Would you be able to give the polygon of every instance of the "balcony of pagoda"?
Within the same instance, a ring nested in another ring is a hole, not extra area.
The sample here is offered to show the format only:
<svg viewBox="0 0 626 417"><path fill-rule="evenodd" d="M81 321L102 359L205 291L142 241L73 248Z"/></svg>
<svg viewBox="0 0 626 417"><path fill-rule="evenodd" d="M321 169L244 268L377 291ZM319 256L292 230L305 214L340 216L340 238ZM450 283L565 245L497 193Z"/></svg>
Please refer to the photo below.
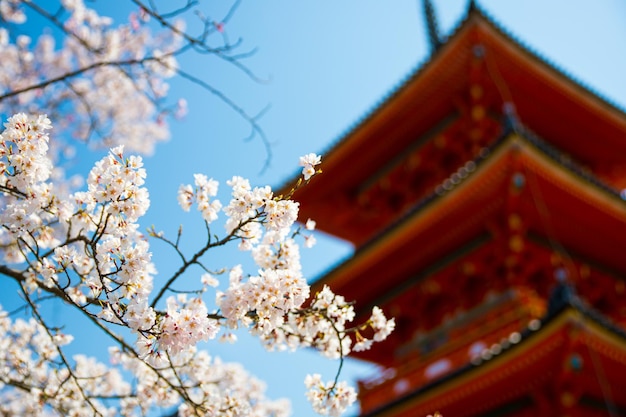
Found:
<svg viewBox="0 0 626 417"><path fill-rule="evenodd" d="M442 350L418 364L410 362L400 368L382 372L380 378L360 382L361 415L369 417L398 417L421 416L437 412L458 417L513 416L544 417L553 416L586 417L626 415L626 390L621 389L626 367L626 333L605 317L578 302L570 304L571 298L559 308L555 308L539 319L532 319L523 327L476 351L477 355L470 358L465 348ZM466 358L463 364L446 366L446 359L452 364L459 350L464 351Z"/></svg>
<svg viewBox="0 0 626 417"><path fill-rule="evenodd" d="M520 329L538 327L538 319L546 313L546 301L528 290L517 288L492 297L480 305L448 321L424 335L417 335L412 341L398 347L396 353L396 366L377 373L377 376L359 382L361 413L366 414L382 404L426 385L437 379L442 378L474 362L488 359L510 345L520 341Z"/></svg>

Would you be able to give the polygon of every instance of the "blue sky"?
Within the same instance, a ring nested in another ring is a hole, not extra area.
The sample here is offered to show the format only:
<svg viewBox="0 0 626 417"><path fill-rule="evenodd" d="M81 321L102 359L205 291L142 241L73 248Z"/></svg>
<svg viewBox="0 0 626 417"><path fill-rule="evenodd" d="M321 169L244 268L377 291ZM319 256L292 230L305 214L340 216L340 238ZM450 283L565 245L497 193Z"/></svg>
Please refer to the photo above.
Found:
<svg viewBox="0 0 626 417"><path fill-rule="evenodd" d="M297 171L297 156L310 152L321 153L346 132L392 88L410 72L427 59L428 52L420 0L319 0L307 2L280 0L249 0L243 2L226 29L231 37L242 36L244 49L258 48L256 54L245 62L259 77L270 79L269 83L255 83L233 68L210 59L186 58L182 65L193 73L211 81L237 103L252 114L271 106L260 122L272 145L273 156L269 168L260 176L265 160L265 152L260 140L243 141L250 129L235 113L207 93L178 79L172 83L171 97L185 97L189 102L189 113L184 121L172 123L172 141L159 146L155 155L146 159L152 206L145 222L174 235L179 224L185 224L186 248L193 249L198 223L196 214L183 214L175 201L177 186L192 181L192 173L201 172L220 180L222 184L233 175L248 176L255 185L280 185ZM626 3L622 0L526 0L522 2L483 0L478 2L485 11L531 49L622 108L626 106ZM333 378L336 364L329 364L313 352L266 354L253 339L239 345L206 347L226 360L239 360L271 386L269 392L272 397L286 396L292 398L295 417L314 416L304 397L303 379L306 373L321 372L329 379ZM305 274L314 278L338 260L350 254L350 245L320 237L320 244L312 249L302 251ZM465 11L468 0L434 0L443 33L448 33ZM234 250L207 255L206 263L216 268L240 262ZM157 267L163 273L176 269L177 264L169 261L171 253L154 242ZM349 364L344 375L349 379L372 373L369 367ZM100 344L77 341L77 346L102 355Z"/></svg>

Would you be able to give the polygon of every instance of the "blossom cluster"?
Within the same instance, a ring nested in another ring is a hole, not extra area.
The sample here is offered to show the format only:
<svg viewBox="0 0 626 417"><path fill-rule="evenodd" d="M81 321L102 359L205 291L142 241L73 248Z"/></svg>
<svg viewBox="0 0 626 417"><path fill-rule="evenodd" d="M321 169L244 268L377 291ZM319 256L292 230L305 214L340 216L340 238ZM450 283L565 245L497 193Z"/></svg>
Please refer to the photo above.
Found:
<svg viewBox="0 0 626 417"><path fill-rule="evenodd" d="M208 318L208 312L205 303L199 298L194 298L190 300L182 293L177 299L173 297L169 297L167 301L167 311L161 322L160 331L159 342L163 347L168 347L171 355L175 355L191 346L195 346L197 342L214 338L219 330L219 326L216 320Z"/></svg>
<svg viewBox="0 0 626 417"><path fill-rule="evenodd" d="M218 218L218 214L222 207L221 201L211 198L217 195L219 183L213 179L208 179L204 174L194 174L195 184L195 188L190 185L181 185L178 194L178 200L180 205L185 211L189 211L194 202L198 209L202 214L203 219L209 224Z"/></svg>
<svg viewBox="0 0 626 417"><path fill-rule="evenodd" d="M93 359L82 355L74 356L72 365L66 367L58 365L66 360L61 354L61 347L71 342L71 336L52 332L34 319L26 321L21 319L11 320L6 312L0 308L0 374L0 414L9 415L38 416L53 412L63 415L70 410L75 415L94 415L111 416L115 415L115 409L107 406L102 400L119 397L131 397L131 386L117 369L109 368ZM18 388L9 390L9 385Z"/></svg>
<svg viewBox="0 0 626 417"><path fill-rule="evenodd" d="M315 294L308 308L303 310L292 310L287 316L283 325L270 333L263 335L264 342L269 349L292 350L302 347L313 347L332 360L347 356L352 351L361 351L369 349L374 342L385 340L390 333L395 329L395 322L393 318L387 319L379 307L374 307L370 318L364 323L357 326L350 327L350 323L355 319L354 305L345 301L344 297L333 293L328 286L324 286L322 290ZM365 338L364 334L373 333L373 338Z"/></svg>
<svg viewBox="0 0 626 417"><path fill-rule="evenodd" d="M144 362L116 348L111 348L112 361L132 374L137 381L137 393L132 399L125 401L123 411L131 411L137 407L146 412L151 406L168 407L178 404L178 416L212 416L217 415L229 417L250 416L264 416L287 417L291 411L287 400L270 400L265 397L266 385L247 373L240 364L232 363L224 363L220 359L211 357L205 350L189 349L183 354L173 357L164 358L160 370L160 378L156 378L154 369Z"/></svg>
<svg viewBox="0 0 626 417"><path fill-rule="evenodd" d="M305 181L310 179L316 172L315 166L321 164L321 157L313 153L306 154L308 155L300 157L299 164L303 167L302 172Z"/></svg>
<svg viewBox="0 0 626 417"><path fill-rule="evenodd" d="M2 176L2 185L18 189L27 189L33 187L36 183L46 181L51 173L52 163L47 157L49 137L47 132L51 127L50 120L45 116L41 115L31 119L24 114L17 114L9 119L0 138L0 174L8 174Z"/></svg>
<svg viewBox="0 0 626 417"><path fill-rule="evenodd" d="M113 368L82 354L75 355L70 359L63 356L60 348L72 342L72 337L58 332L53 334L44 326L33 319L26 321L21 319L11 320L6 312L0 308L0 371L0 415L40 416L44 415L109 416L129 416L144 415L152 409L172 407L178 405L179 415L264 416L286 417L289 413L289 403L285 400L269 401L265 396L265 384L250 375L238 364L224 363L202 351L191 350L180 356L158 371L132 355L117 348L110 349ZM131 373L135 379L133 386L124 379L121 369ZM120 402L116 407L110 405L112 399ZM181 403L182 395L187 400ZM65 361L68 366L62 366Z"/></svg>
<svg viewBox="0 0 626 417"><path fill-rule="evenodd" d="M22 353L13 349L0 356L0 397L13 407L33 407L32 415L48 410L79 415L145 414L153 407L179 407L180 415L285 415L283 403L265 399L262 385L236 365L224 364L197 348L197 344L244 326L270 350L313 347L330 359L343 358L353 350L368 349L373 342L384 340L396 325L378 307L364 324L351 325L355 317L353 305L327 288L312 296L301 267L298 239L302 232L296 225L299 205L287 197L275 196L270 187L252 187L248 180L236 176L226 183L231 189L231 200L224 206L217 198L218 182L196 173L193 185L182 185L177 198L185 211L196 205L207 225L224 215L225 237L210 236L205 246L188 261L177 244L156 233L150 234L173 245L184 265L155 293L155 269L148 239L140 230L139 222L150 206L141 156L127 155L122 145L114 148L91 168L83 191L64 193L50 180L53 164L47 156L51 123L47 117L18 114L10 118L0 136L0 190L4 204L0 209L0 237L4 250L4 274L17 282L34 320L13 322L0 311L0 348L23 333ZM52 330L36 312L36 298L57 297L101 328L117 345L111 352L114 365L132 374L136 384L119 382L122 373L81 355L67 361L61 346L70 339ZM206 250L235 241L249 254L258 271L247 275L241 266L231 267L227 283L206 272L201 278L202 288L191 295L167 296L176 280L194 265L201 265L199 258ZM318 377L309 377L306 382L313 407L322 414L337 415L355 400L354 390L338 380L323 384ZM210 287L214 287L216 308L212 310L202 296ZM114 333L115 328L129 329L135 343ZM306 157L310 166L320 164L319 155ZM22 373L22 365L36 362L31 373ZM100 399L116 398L117 408ZM315 222L308 220L305 228L312 231ZM319 171L304 173L309 179ZM4 391L5 385L18 388Z"/></svg>
<svg viewBox="0 0 626 417"><path fill-rule="evenodd" d="M305 384L308 389L307 396L313 407L316 412L322 415L329 415L333 417L337 417L341 415L347 407L351 405L356 399L356 392L343 381L338 383L331 381L324 383L319 374L315 374L306 376ZM332 391L333 395L329 395Z"/></svg>
<svg viewBox="0 0 626 417"><path fill-rule="evenodd" d="M49 137L47 132L51 127L50 120L45 116L29 116L22 113L12 116L5 124L5 129L0 135L0 188L3 192L0 220L5 227L0 228L0 242L4 249L4 257L7 262L20 262L24 260L24 253L18 242L31 247L36 246L41 249L50 248L59 241L49 224L57 218L66 219L69 214L67 205L55 190L54 186L48 180L52 172L52 163L47 156Z"/></svg>
<svg viewBox="0 0 626 417"><path fill-rule="evenodd" d="M30 14L37 11L42 18L48 19L51 27L58 26L64 34L62 43L58 46L53 33L44 33L34 40L26 35L11 36L6 28L0 28L0 92L22 92L0 100L0 113L10 114L25 110L30 113L48 112L60 126L82 141L109 147L123 144L130 150L145 153L152 152L156 143L170 137L165 115L170 112L161 104L168 90L167 79L174 75L177 65L174 55L180 47L181 39L172 32L153 33L146 23L149 17L145 12L138 19L134 13L128 23L114 26L111 18L102 16L84 4L83 0L62 0L58 11L47 11L42 3L38 5L24 0L0 0L0 19L18 25L24 24ZM71 152L72 147L66 142L62 148L58 143L56 147L57 152ZM186 104L181 100L181 110Z"/></svg>

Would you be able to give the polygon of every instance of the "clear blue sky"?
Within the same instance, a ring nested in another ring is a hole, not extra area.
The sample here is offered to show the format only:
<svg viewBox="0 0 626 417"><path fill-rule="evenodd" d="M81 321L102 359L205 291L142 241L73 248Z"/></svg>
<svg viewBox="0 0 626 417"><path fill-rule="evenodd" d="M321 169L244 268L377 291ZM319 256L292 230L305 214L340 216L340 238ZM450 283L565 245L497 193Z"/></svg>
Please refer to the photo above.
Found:
<svg viewBox="0 0 626 417"><path fill-rule="evenodd" d="M185 121L172 125L172 140L158 148L156 155L146 159L152 206L145 225L153 224L173 236L180 223L188 224L184 232L193 241L196 215L183 215L175 202L176 190L181 183L191 182L193 173L201 172L220 180L222 184L234 174L250 178L255 185L279 185L296 171L297 157L308 152L322 153L408 73L426 59L428 52L420 0L317 0L308 2L281 0L245 0L226 29L231 37L242 36L245 46L259 51L246 63L258 76L272 79L269 84L256 84L234 69L211 60L191 59L182 66L211 81L242 107L254 114L269 104L271 108L260 123L273 144L271 166L263 175L259 175L265 156L261 141L243 142L249 128L239 117L213 97L182 81L173 83L171 94L188 98L190 111ZM496 20L530 48L621 107L626 107L626 4L623 0L526 0L522 1L480 0L479 4ZM291 397L296 417L314 416L304 397L303 379L306 373L321 372L330 380L334 374L334 363L329 366L313 352L267 354L252 340L237 346L209 346L209 350L227 360L239 360L270 385L269 395ZM350 246L322 238L318 247L302 251L305 274L313 278L350 252ZM442 31L447 34L465 11L468 0L434 0ZM216 267L237 264L236 253L208 254L207 264ZM170 253L155 244L157 269L165 273L178 266L168 261ZM351 364L344 375L348 378L369 374L371 370ZM103 352L93 343L77 342L95 352Z"/></svg>

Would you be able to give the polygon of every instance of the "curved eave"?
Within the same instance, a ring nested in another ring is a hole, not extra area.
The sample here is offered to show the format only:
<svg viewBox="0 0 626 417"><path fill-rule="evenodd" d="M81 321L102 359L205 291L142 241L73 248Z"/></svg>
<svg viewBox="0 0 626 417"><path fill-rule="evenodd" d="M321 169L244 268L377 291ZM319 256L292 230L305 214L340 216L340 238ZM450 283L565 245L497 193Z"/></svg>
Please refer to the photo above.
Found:
<svg viewBox="0 0 626 417"><path fill-rule="evenodd" d="M593 97L602 102L602 106L606 106L623 118L626 117L626 109L602 94L575 76L543 54L538 51L509 30L481 7L474 5L473 9L495 30L503 37L513 43L516 47L541 64L577 88L582 94Z"/></svg>
<svg viewBox="0 0 626 417"><path fill-rule="evenodd" d="M478 20L477 24L481 31L480 42L484 42L487 65L491 77L501 83L506 83L503 100L512 102L521 121L551 143L580 160L591 163L608 163L625 162L622 153L626 151L626 114L611 103L600 97L509 37L489 21L483 18ZM603 146L597 146L600 141Z"/></svg>
<svg viewBox="0 0 626 417"><path fill-rule="evenodd" d="M512 175L519 171L526 179L518 209L529 228L549 241L626 274L626 257L622 255L626 232L626 203L613 191L570 163L562 163L539 146L520 135L512 134L492 149L491 154L476 163L476 170L449 191L439 187L437 192L421 202L408 214L357 251L354 256L313 283L313 292L327 285L350 300L356 300L362 309L368 309L373 301L415 272L428 267L435 260L443 258L449 253L473 240L490 232L492 223L499 221L509 208ZM363 280L367 280L367 285L358 285Z"/></svg>
<svg viewBox="0 0 626 417"><path fill-rule="evenodd" d="M555 389L561 375L568 372L563 366L566 355L572 353L573 339L577 339L584 352L597 362L584 364L584 372L569 378L585 376L580 386L592 397L599 395L594 378L599 366L604 367L602 377L607 378L603 382L618 386L623 385L626 368L626 336L623 330L616 328L604 319L598 319L597 315L580 306L569 305L535 324L513 339L515 343L507 341L498 347L494 354L490 354L397 399L373 411L363 415L368 417L424 415L439 410L445 415L466 416L482 414L525 397L546 383ZM626 393L620 391L607 400L624 404L626 400Z"/></svg>
<svg viewBox="0 0 626 417"><path fill-rule="evenodd" d="M626 273L626 258L623 254L623 247L626 242L626 204L618 193L570 163L566 165L525 139L519 150L520 170L525 176L525 185L515 209L531 231L545 238L555 249L561 247L570 255L574 254L622 274Z"/></svg>

